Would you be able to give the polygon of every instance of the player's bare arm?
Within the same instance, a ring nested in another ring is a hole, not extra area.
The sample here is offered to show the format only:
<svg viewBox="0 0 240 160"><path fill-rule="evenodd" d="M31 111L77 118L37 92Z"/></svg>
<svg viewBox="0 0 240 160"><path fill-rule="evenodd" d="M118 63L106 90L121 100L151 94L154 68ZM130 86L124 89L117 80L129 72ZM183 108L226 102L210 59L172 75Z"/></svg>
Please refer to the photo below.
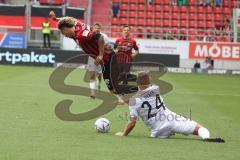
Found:
<svg viewBox="0 0 240 160"><path fill-rule="evenodd" d="M49 16L52 20L57 21L61 20L59 19L61 18L57 18L55 12L54 11L50 11Z"/></svg>
<svg viewBox="0 0 240 160"><path fill-rule="evenodd" d="M126 136L132 131L135 126L137 118L138 117L132 117L128 123L127 124L123 132L118 132L114 135L119 136L121 137Z"/></svg>
<svg viewBox="0 0 240 160"><path fill-rule="evenodd" d="M129 103L129 98L127 99L123 99L122 101L118 101L117 104L117 105L121 106Z"/></svg>
<svg viewBox="0 0 240 160"><path fill-rule="evenodd" d="M132 56L133 60L139 53L139 50L134 50L133 54L132 52Z"/></svg>

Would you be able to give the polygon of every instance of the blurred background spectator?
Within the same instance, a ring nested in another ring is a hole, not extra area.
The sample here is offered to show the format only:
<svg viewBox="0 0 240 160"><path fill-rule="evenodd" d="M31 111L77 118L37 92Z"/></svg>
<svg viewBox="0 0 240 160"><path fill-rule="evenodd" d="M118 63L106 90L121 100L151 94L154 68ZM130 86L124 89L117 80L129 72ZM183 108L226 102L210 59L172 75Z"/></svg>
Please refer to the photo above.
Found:
<svg viewBox="0 0 240 160"><path fill-rule="evenodd" d="M119 13L120 7L119 3L115 2L117 3L113 3L112 7L113 17L116 17L114 18L118 17Z"/></svg>

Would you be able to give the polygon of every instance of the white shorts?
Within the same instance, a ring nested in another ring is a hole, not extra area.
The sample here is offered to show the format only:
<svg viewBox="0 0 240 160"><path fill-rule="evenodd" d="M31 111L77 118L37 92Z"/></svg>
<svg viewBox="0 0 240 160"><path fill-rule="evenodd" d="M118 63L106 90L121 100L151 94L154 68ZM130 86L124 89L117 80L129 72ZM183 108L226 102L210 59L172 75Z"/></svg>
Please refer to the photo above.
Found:
<svg viewBox="0 0 240 160"><path fill-rule="evenodd" d="M88 60L87 69L89 71L97 72L98 73L102 73L102 69L101 65L96 66L94 63L95 60L91 57L89 56Z"/></svg>
<svg viewBox="0 0 240 160"><path fill-rule="evenodd" d="M194 131L197 125L197 122L191 120L177 114L167 109L167 114L165 114L167 118L166 117L163 121L159 121L155 124L154 129L151 130L151 135L149 136L156 138L166 138L170 136L175 133L178 133L186 135L193 134Z"/></svg>

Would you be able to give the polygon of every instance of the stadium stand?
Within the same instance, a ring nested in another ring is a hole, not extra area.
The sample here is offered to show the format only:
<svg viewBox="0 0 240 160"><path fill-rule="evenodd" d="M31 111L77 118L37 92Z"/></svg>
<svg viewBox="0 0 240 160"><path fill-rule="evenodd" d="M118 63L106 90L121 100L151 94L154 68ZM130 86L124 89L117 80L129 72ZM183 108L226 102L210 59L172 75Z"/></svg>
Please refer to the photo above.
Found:
<svg viewBox="0 0 240 160"><path fill-rule="evenodd" d="M223 0L220 7L215 4L212 6L201 4L199 4L197 0L188 0L188 4L185 6L178 6L170 0L154 0L152 5L147 4L146 0L113 0L112 3L120 3L120 16L117 18L112 18L112 36L115 37L120 34L121 25L126 24L130 25L136 37L141 38L141 37L137 31L141 31L145 32L145 36L142 38L147 38L146 36L150 31L153 35L150 37L157 37L163 39L193 40L197 40L216 41L222 41L227 42L232 41L232 35L233 33L231 24L233 8L237 8L239 6L239 2L235 0ZM157 28L158 32L155 32ZM161 35L154 35L159 34Z"/></svg>
<svg viewBox="0 0 240 160"><path fill-rule="evenodd" d="M220 41L229 42L233 41L233 27L232 25L233 9L239 7L239 1L235 0L222 0L222 4L219 6L214 5L214 6L199 4L199 0L188 0L186 5L182 4L178 5L171 0L154 0L151 5L145 0L112 0L108 1L93 1L92 8L92 15L91 20L92 24L96 22L100 23L104 26L103 31L115 38L121 34L121 26L127 24L131 26L133 34L137 38L148 38L165 39L184 40L215 41ZM5 12L9 14L7 16L2 9L1 16L2 22L1 20L0 28L15 29L25 29L26 27L25 13L17 15L13 13ZM40 5L59 5L66 4L71 7L88 8L88 0L40 0ZM39 22L43 20L46 15L31 15L31 28L40 28ZM119 17L112 17L109 13L111 10L111 3L120 3L120 12ZM9 20L9 16L14 16L20 20L14 22ZM21 2L11 0L11 4L18 4ZM56 24L53 23L53 27L56 28ZM84 18L87 17L86 10Z"/></svg>
<svg viewBox="0 0 240 160"><path fill-rule="evenodd" d="M61 5L67 2L65 1L67 0L41 0L39 1L41 5Z"/></svg>

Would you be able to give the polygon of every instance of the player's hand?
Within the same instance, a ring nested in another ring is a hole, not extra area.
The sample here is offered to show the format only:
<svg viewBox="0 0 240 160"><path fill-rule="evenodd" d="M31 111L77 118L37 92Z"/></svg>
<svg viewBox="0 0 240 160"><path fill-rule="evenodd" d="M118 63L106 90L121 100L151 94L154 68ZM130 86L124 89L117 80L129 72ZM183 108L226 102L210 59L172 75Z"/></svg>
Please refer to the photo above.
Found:
<svg viewBox="0 0 240 160"><path fill-rule="evenodd" d="M134 53L131 55L132 59L133 59L138 55Z"/></svg>
<svg viewBox="0 0 240 160"><path fill-rule="evenodd" d="M98 65L102 62L103 58L103 56L100 56L96 57L94 64L97 65Z"/></svg>
<svg viewBox="0 0 240 160"><path fill-rule="evenodd" d="M126 104L126 101L121 99L119 99L116 103L118 104L116 105L121 105L121 106Z"/></svg>
<svg viewBox="0 0 240 160"><path fill-rule="evenodd" d="M125 136L124 135L124 133L122 132L118 132L114 135L121 137Z"/></svg>
<svg viewBox="0 0 240 160"><path fill-rule="evenodd" d="M55 15L54 11L50 11L49 15L52 19L56 19L56 13Z"/></svg>

